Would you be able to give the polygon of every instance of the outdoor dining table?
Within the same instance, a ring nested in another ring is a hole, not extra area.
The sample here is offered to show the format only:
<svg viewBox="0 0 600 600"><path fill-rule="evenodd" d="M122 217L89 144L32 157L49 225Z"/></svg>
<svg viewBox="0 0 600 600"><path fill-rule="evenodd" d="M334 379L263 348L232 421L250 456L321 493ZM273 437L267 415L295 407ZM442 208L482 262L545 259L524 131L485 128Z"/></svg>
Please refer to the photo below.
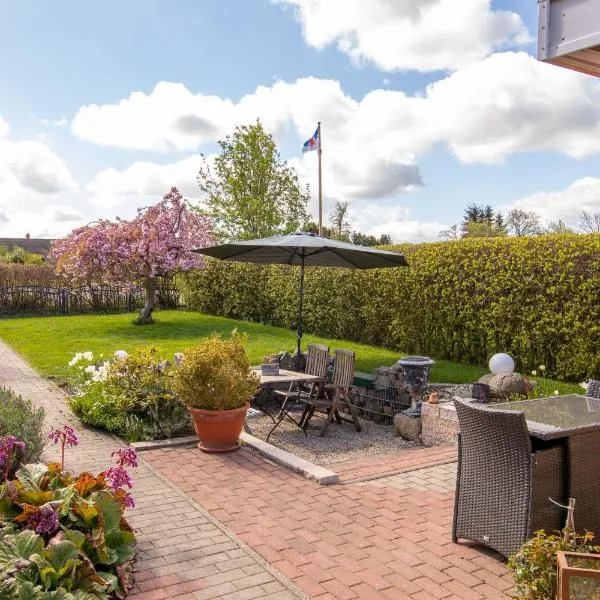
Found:
<svg viewBox="0 0 600 600"><path fill-rule="evenodd" d="M569 498L575 498L575 526L579 532L586 530L594 533L596 539L600 538L600 399L577 395L565 395L531 400L494 404L494 409L522 411L526 419L529 432L533 442L539 440L543 443L559 443L564 447L567 488L563 503Z"/></svg>
<svg viewBox="0 0 600 600"><path fill-rule="evenodd" d="M271 418L274 424L266 438L267 442L270 436L279 425L286 418L302 429L306 436L306 432L301 425L302 421L296 421L289 413L289 411L280 409L275 414L271 412L267 404L273 390L282 385L296 383L315 383L324 381L318 377L301 372L279 369L278 375L268 374L263 374L261 368L252 368L252 372L256 373L259 377L261 390L251 402L251 407L262 412Z"/></svg>

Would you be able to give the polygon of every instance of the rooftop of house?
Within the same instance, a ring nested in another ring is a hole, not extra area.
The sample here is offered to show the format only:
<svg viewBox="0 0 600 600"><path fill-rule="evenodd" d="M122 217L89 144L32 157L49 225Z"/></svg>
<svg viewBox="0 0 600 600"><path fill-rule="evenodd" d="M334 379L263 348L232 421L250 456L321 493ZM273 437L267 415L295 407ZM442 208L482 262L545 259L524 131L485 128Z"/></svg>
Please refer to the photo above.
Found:
<svg viewBox="0 0 600 600"><path fill-rule="evenodd" d="M0 238L0 246L5 246L9 250L16 246L20 246L26 251L33 254L38 254L46 256L54 239L32 238L28 234L23 238Z"/></svg>

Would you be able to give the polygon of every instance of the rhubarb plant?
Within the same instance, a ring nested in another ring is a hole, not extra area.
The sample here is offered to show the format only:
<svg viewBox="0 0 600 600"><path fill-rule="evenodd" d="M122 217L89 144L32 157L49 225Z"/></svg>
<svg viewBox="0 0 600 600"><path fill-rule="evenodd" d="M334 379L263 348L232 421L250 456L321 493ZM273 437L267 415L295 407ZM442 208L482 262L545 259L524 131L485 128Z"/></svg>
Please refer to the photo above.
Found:
<svg viewBox="0 0 600 600"><path fill-rule="evenodd" d="M124 516L125 509L134 505L129 489L134 484L125 468L137 465L137 457L132 449L122 449L112 454L118 464L97 475L85 472L75 476L63 471L59 463L23 465L17 472L15 478L0 485L0 599L33 600L37 599L76 600L111 598L124 598L129 585L130 567L135 550L135 537Z"/></svg>

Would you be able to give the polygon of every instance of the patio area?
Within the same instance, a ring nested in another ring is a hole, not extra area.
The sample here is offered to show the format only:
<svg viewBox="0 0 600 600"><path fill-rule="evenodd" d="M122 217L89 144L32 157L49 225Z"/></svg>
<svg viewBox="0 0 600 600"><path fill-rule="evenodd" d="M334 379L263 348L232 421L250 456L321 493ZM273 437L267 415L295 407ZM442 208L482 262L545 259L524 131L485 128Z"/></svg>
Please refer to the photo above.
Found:
<svg viewBox="0 0 600 600"><path fill-rule="evenodd" d="M336 464L342 482L332 486L321 486L273 464L246 448L229 455L206 455L194 447L144 451L136 480L137 507L129 514L139 540L135 590L130 597L142 600L169 598L188 599L312 598L329 599L373 598L450 599L509 598L513 580L500 556L468 543L452 544L451 529L456 448L450 446L434 448L405 448ZM81 447L70 457L69 468L97 469L104 456L121 443L117 438L81 426L69 411L64 393L40 376L6 344L0 342L0 382L46 408L48 425L70 422L80 430Z"/></svg>

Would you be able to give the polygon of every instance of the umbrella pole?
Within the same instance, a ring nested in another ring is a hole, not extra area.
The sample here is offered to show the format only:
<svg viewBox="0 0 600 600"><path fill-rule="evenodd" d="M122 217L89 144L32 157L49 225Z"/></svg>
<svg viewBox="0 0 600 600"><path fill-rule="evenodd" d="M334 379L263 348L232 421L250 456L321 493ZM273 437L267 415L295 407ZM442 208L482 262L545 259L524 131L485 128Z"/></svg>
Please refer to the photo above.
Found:
<svg viewBox="0 0 600 600"><path fill-rule="evenodd" d="M299 290L299 307L298 318L297 341L297 348L296 367L299 372L301 365L301 343L303 332L302 324L303 314L303 305L304 283L304 265L305 257L304 259L304 252L301 257L300 281Z"/></svg>

